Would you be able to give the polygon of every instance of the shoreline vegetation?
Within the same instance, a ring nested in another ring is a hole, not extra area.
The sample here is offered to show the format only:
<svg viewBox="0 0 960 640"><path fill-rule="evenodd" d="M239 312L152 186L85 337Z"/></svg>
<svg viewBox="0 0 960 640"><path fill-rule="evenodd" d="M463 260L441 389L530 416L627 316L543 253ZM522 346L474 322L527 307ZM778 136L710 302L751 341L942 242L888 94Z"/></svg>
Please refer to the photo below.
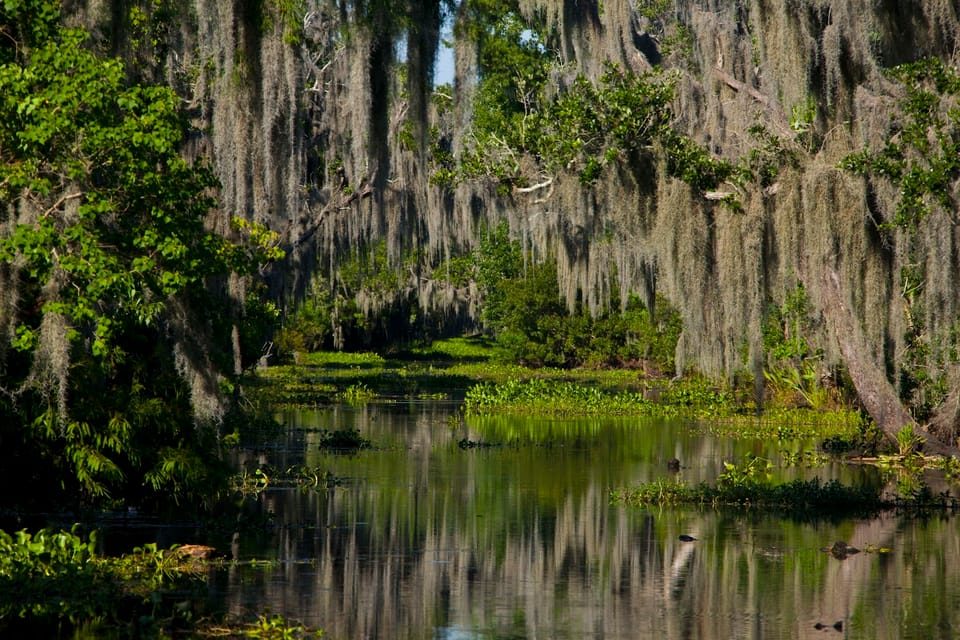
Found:
<svg viewBox="0 0 960 640"><path fill-rule="evenodd" d="M835 390L800 386L798 377L781 370L766 377L766 396L759 412L750 379L734 387L694 374L683 377L652 376L641 367L564 369L545 367L530 367L498 361L494 342L483 337L459 337L386 357L369 353L298 353L293 363L261 370L252 382L253 394L276 406L307 405L319 406L336 401L361 403L383 398L445 398L459 403L459 420L488 416L573 418L610 416L685 419L687 429L730 439L772 439L781 443L779 466L816 468L831 460L876 466L896 482L891 490L883 492L816 480L775 483L757 472L757 459L729 463L715 484L689 485L669 478L612 491L613 502L636 505L728 507L818 513L843 512L869 514L890 509L957 509L957 500L948 494L931 492L923 478L924 471L941 472L950 483L960 476L960 462L956 458L923 454L923 437L907 426L894 442L881 433L872 420ZM817 448L797 450L787 444L815 440Z"/></svg>
<svg viewBox="0 0 960 640"><path fill-rule="evenodd" d="M42 530L32 533L21 531L11 534L0 531L0 630L5 634L39 637L60 637L65 627L74 629L78 637L108 637L165 638L169 637L290 638L322 637L322 631L310 629L277 615L260 614L244 620L207 610L207 571L218 566L245 564L224 558L212 548L199 545L180 545L162 550L152 543L115 557L99 554L97 532L84 533L76 524L70 531Z"/></svg>
<svg viewBox="0 0 960 640"><path fill-rule="evenodd" d="M611 502L641 508L670 508L760 510L795 518L845 516L870 517L889 509L956 511L956 499L931 492L921 478L924 470L936 469L953 478L960 474L956 460L920 454L916 434L905 434L903 443L890 443L854 407L840 404L814 408L786 399L793 397L769 382L770 398L761 416L749 395L698 376L671 379L648 376L640 369L564 369L532 368L496 362L490 340L457 337L389 356L370 353L298 353L293 363L259 369L243 385L247 402L259 407L322 406L340 402L357 404L402 398L447 400L458 405L457 422L485 416L602 417L606 416L682 418L689 429L727 438L775 439L784 443L819 441L817 450L782 449L780 465L816 467L836 458L852 464L875 464L897 479L894 493L818 479L772 482L773 461L753 456L729 462L714 484L687 484L671 474L648 483L612 490ZM161 550L151 544L114 558L96 553L96 532L76 526L70 531L0 533L0 629L62 627L125 634L132 630L140 637L163 637L176 632L202 637L319 637L321 632L267 613L248 620L232 620L204 608L206 570L236 562L211 550L195 554L189 546ZM259 494L269 484L292 482L334 489L339 482L321 469L277 470L262 469L237 477L232 490L245 499ZM357 432L326 434L331 447L377 448ZM241 430L226 436L225 441L236 445L255 435ZM118 601L135 614L132 619L114 606ZM248 425L248 429L266 429L268 420Z"/></svg>

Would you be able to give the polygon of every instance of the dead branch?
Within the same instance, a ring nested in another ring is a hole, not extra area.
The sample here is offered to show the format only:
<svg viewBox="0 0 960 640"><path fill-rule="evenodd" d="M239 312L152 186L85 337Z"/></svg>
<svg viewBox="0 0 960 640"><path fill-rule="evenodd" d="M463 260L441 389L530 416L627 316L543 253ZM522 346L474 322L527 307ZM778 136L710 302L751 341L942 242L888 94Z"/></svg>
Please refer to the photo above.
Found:
<svg viewBox="0 0 960 640"><path fill-rule="evenodd" d="M68 200L74 199L84 196L84 191L71 194L66 194L60 197L54 204L41 214L41 217L46 218Z"/></svg>
<svg viewBox="0 0 960 640"><path fill-rule="evenodd" d="M297 238L284 248L289 255L291 249L295 249L300 247L310 241L322 225L327 215L333 211L346 209L356 200L370 196L372 192L372 187L368 185L363 188L354 191L328 203L317 213L312 222L299 234Z"/></svg>

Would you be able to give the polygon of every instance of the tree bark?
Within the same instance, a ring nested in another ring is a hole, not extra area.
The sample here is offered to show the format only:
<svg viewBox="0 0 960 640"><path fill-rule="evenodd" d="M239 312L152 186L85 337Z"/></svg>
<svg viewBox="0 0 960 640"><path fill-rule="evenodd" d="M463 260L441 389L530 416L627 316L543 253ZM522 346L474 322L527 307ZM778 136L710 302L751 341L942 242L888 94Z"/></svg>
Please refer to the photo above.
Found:
<svg viewBox="0 0 960 640"><path fill-rule="evenodd" d="M960 386L955 382L958 378L957 368L953 367L948 378L951 382L952 391L948 395L944 402L936 408L933 416L928 425L929 432L942 441L954 446L958 446L958 434L960 434Z"/></svg>
<svg viewBox="0 0 960 640"><path fill-rule="evenodd" d="M894 387L885 376L882 366L878 364L872 355L861 325L844 298L837 273L829 268L823 277L821 308L828 325L837 340L842 357L860 400L866 410L881 430L895 441L898 431L909 424L925 436L924 451L928 453L953 456L960 454L960 448L938 441L927 429L921 429L900 400Z"/></svg>

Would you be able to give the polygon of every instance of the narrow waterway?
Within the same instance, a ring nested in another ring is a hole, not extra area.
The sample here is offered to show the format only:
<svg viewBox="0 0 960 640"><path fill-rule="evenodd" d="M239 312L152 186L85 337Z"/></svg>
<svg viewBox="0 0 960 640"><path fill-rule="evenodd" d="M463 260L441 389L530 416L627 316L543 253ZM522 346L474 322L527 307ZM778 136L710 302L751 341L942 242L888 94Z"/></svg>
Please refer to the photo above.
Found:
<svg viewBox="0 0 960 640"><path fill-rule="evenodd" d="M215 598L238 617L266 610L325 630L325 638L493 639L498 638L717 639L744 638L950 638L960 626L960 531L954 518L887 515L871 520L794 518L707 509L628 508L610 505L610 490L639 482L678 476L689 482L714 481L727 460L738 460L748 452L778 460L785 445L800 452L813 443L736 442L708 437L677 422L625 419L564 420L494 419L460 421L454 404L441 401L378 402L283 414L288 429L278 441L245 455L281 469L301 465L328 470L340 481L335 487L268 488L259 498L258 509L274 521L263 534L244 534L233 549L244 560L269 561L269 565L238 563L211 574ZM320 450L321 430L356 428L376 446L347 456ZM794 467L788 473L854 482L880 482L876 471L834 464L812 468ZM822 550L839 539L865 551L841 560ZM682 462L678 473L667 467L671 457Z"/></svg>

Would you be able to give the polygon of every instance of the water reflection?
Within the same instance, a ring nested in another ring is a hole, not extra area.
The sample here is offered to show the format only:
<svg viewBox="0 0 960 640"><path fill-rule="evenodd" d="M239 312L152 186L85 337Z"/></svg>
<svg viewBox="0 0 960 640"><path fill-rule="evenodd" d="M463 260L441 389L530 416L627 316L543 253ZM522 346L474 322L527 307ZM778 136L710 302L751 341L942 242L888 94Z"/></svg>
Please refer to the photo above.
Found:
<svg viewBox="0 0 960 640"><path fill-rule="evenodd" d="M276 514L277 531L268 538L239 540L242 556L277 561L270 569L239 565L213 577L219 594L236 615L267 609L324 629L330 638L727 638L952 638L951 628L960 628L960 567L956 561L960 537L953 519L913 520L892 515L872 520L806 521L705 510L629 509L609 506L610 489L671 475L666 462L675 456L684 464L679 473L690 482L715 479L724 461L751 453L777 458L780 445L774 442L734 443L693 434L681 424L662 421L616 420L569 421L451 420L456 407L440 402L406 402L286 414L290 429L283 441L261 453L276 467L304 464L328 469L346 482L332 489L266 491L259 506ZM380 447L351 456L333 455L319 450L320 430L355 427ZM876 476L854 466L791 470L794 475L877 483ZM891 553L861 553L839 560L821 549L840 539L860 548L890 547ZM460 447L461 440L484 446Z"/></svg>

